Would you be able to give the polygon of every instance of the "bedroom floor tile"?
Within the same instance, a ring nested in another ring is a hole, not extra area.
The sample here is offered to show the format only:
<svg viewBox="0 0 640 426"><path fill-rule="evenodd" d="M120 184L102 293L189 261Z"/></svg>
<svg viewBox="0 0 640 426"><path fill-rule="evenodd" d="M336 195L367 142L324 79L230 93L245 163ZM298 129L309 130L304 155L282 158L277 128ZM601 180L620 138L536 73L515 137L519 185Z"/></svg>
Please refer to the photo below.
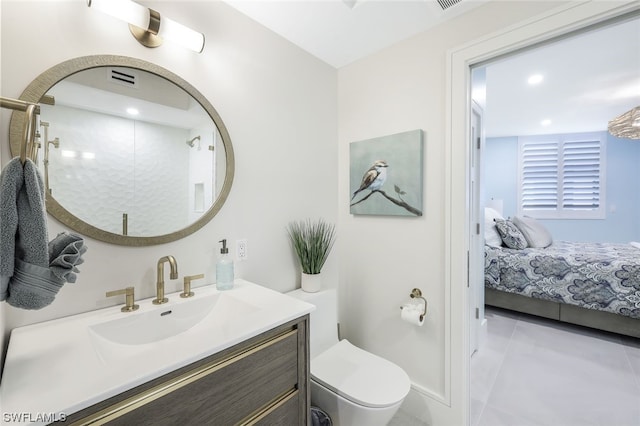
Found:
<svg viewBox="0 0 640 426"><path fill-rule="evenodd" d="M504 354L500 354L490 347L483 348L471 359L471 397L476 403L486 401L485 407L472 407L472 425L547 425L551 426L598 425L635 426L640 425L640 343L635 340L626 340L616 335L594 331L521 314L518 319ZM503 311L487 309L489 344L493 331L501 332L500 326L492 327L492 322L498 322ZM479 412L479 419L473 418Z"/></svg>
<svg viewBox="0 0 640 426"><path fill-rule="evenodd" d="M481 351L476 351L471 358L470 383L470 398L476 401L485 404L500 369L517 323L518 314L514 313L512 316L506 315L495 315L490 310L485 313L488 322L487 326L491 328L483 347Z"/></svg>
<svg viewBox="0 0 640 426"><path fill-rule="evenodd" d="M485 317L487 320L488 333L485 347L490 348L500 353L504 354L513 335L516 326L518 322L519 314L507 311L497 313L494 311L486 309L485 313Z"/></svg>
<svg viewBox="0 0 640 426"><path fill-rule="evenodd" d="M632 368L635 373L639 387L640 385L640 339L627 338L623 340L625 350Z"/></svg>

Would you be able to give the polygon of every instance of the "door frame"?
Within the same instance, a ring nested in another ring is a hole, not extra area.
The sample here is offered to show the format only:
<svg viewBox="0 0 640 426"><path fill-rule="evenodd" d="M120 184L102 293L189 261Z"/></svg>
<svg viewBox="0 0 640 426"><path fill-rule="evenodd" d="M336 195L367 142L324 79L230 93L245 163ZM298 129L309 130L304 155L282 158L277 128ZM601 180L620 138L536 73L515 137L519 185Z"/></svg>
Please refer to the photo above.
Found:
<svg viewBox="0 0 640 426"><path fill-rule="evenodd" d="M469 212L470 186L470 163L471 67L480 63L598 24L625 14L640 11L639 3L632 1L575 1L499 32L447 51L445 150L445 237L444 255L445 289L445 310L449 325L449 357L445 362L449 375L445 393L452 411L451 420L458 424L469 424L469 382L470 370L469 339L470 327L469 308L470 300L467 286L469 269L467 264L470 248L469 233L472 226L472 218Z"/></svg>

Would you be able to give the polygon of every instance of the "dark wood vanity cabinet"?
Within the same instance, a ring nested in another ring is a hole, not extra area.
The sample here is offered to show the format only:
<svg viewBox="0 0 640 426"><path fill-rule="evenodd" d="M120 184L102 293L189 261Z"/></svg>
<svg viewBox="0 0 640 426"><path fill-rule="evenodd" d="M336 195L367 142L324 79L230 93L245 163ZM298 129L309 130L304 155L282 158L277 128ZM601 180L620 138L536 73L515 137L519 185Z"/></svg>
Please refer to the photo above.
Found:
<svg viewBox="0 0 640 426"><path fill-rule="evenodd" d="M308 315L296 320L275 328L230 348L125 392L67 417L65 424L80 425L98 424L119 425L277 425L307 425L310 405L309 385Z"/></svg>

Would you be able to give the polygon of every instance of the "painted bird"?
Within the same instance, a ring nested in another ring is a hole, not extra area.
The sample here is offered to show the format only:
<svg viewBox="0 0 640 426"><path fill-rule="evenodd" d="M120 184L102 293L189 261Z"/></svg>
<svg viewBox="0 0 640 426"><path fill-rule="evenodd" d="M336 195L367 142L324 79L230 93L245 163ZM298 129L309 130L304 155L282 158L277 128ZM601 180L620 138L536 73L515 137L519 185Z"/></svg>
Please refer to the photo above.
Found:
<svg viewBox="0 0 640 426"><path fill-rule="evenodd" d="M378 190L384 183L386 179L387 175L387 165L386 161L382 160L377 160L367 171L364 175L361 182L360 186L353 194L351 200L353 200L358 193L366 189L373 191Z"/></svg>

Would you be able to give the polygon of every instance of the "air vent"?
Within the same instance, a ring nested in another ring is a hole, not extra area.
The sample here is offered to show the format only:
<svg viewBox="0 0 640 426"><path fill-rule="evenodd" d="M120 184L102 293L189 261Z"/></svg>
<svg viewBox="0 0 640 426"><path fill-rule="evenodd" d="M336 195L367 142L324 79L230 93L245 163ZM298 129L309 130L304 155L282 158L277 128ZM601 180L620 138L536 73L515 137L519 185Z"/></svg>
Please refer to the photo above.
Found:
<svg viewBox="0 0 640 426"><path fill-rule="evenodd" d="M138 82L137 74L130 69L122 68L110 68L108 78L110 82L118 84L124 86L133 88L137 87Z"/></svg>
<svg viewBox="0 0 640 426"><path fill-rule="evenodd" d="M445 10L461 2L463 0L437 0L442 10Z"/></svg>

